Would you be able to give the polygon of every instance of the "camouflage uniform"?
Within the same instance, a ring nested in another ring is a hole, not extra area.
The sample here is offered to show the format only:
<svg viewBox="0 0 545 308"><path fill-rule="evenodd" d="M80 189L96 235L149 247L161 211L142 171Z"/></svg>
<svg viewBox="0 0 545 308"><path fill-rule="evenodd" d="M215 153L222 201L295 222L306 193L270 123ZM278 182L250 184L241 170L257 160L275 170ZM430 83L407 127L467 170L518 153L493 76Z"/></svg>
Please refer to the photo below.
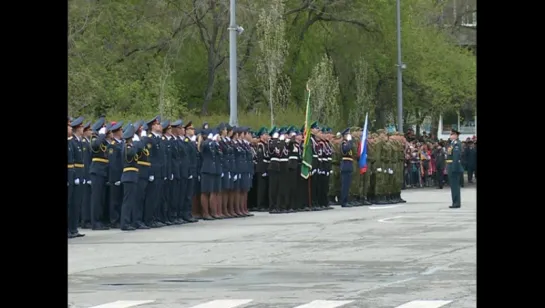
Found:
<svg viewBox="0 0 545 308"><path fill-rule="evenodd" d="M359 201L359 178L358 155L358 147L360 142L360 138L355 134L353 134L352 150L353 156L354 172L352 172L352 180L349 191L349 199L348 204L354 206L359 206L363 205Z"/></svg>
<svg viewBox="0 0 545 308"><path fill-rule="evenodd" d="M373 146L375 154L374 155L375 161L374 166L375 170L374 179L374 199L373 203L378 204L385 204L384 193L385 178L384 167L385 167L384 162L384 153L385 149L384 148L385 142L383 137L379 136Z"/></svg>
<svg viewBox="0 0 545 308"><path fill-rule="evenodd" d="M370 149L371 143L368 137L367 142L367 171L359 176L360 180L359 190L360 202L364 205L369 205L373 204L369 201L368 195L369 193L369 189L371 185L371 180L372 166L370 154ZM357 171L359 174L359 167Z"/></svg>

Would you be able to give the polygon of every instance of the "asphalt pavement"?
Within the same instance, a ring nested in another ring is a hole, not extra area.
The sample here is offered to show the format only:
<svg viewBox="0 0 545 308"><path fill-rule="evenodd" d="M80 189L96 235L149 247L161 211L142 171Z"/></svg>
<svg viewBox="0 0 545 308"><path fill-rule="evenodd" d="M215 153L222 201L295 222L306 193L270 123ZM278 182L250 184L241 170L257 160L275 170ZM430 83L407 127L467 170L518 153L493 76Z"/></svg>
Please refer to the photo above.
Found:
<svg viewBox="0 0 545 308"><path fill-rule="evenodd" d="M68 240L68 256L69 306L76 308L334 308L476 308L476 188L462 188L462 209L450 209L450 192L448 188L442 190L408 190L401 195L408 203L382 206L339 208L328 211L270 215L265 213L258 213L253 217L212 221L131 232L117 230L101 231L84 230L87 236Z"/></svg>

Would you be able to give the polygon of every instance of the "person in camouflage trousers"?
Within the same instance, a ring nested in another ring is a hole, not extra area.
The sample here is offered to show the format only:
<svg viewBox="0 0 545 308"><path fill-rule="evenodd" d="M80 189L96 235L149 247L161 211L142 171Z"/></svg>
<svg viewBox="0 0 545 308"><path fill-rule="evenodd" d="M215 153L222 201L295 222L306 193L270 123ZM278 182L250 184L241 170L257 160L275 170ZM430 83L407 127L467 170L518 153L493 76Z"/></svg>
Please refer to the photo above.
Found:
<svg viewBox="0 0 545 308"><path fill-rule="evenodd" d="M369 192L371 185L372 163L372 155L370 158L370 147L372 147L371 141L372 137L368 136L367 141L367 170L364 174L360 174L359 165L355 172L359 173L359 197L360 202L364 205L373 205L369 200ZM358 159L359 161L359 154Z"/></svg>
<svg viewBox="0 0 545 308"><path fill-rule="evenodd" d="M364 205L360 202L359 179L359 169L358 162L359 156L358 147L361 139L362 133L362 129L358 127L351 127L350 130L353 138L352 147L354 170L352 173L352 179L349 191L349 197L348 206L360 206Z"/></svg>
<svg viewBox="0 0 545 308"><path fill-rule="evenodd" d="M403 169L404 163L404 153L406 140L402 134L397 131L394 135L390 136L390 141L391 139L393 143L394 155L394 184L393 191L392 202L397 203L405 203L406 201L401 198L401 189L403 185L404 179Z"/></svg>

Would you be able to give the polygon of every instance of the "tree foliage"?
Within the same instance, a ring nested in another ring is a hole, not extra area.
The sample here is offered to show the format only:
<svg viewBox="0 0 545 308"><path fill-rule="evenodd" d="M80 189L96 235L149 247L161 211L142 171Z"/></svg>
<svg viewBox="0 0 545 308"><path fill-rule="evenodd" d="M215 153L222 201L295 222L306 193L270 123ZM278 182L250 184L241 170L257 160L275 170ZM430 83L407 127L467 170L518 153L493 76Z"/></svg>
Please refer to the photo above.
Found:
<svg viewBox="0 0 545 308"><path fill-rule="evenodd" d="M70 0L69 5L69 94L69 112L74 115L96 116L103 113L132 117L141 117L160 112L169 117L184 116L189 113L211 116L228 113L229 93L228 40L229 0L109 0ZM237 23L247 29L238 38L239 111L270 119L272 105L277 116L286 109L303 119L305 84L310 78L312 83L314 115L322 117L327 121L361 123L366 110L379 127L395 116L396 88L396 45L395 2L385 0L237 0ZM476 59L471 52L456 45L448 29L437 24L440 6L433 0L403 0L402 5L402 43L403 61L408 66L403 72L403 98L406 117L420 121L422 117L474 105L476 98Z"/></svg>

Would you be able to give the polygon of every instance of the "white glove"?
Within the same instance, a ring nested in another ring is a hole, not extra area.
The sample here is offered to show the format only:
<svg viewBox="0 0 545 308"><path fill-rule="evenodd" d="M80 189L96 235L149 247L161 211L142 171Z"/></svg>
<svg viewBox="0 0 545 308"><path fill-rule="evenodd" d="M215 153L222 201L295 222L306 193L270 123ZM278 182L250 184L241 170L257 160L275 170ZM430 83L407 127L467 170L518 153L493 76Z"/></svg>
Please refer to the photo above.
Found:
<svg viewBox="0 0 545 308"><path fill-rule="evenodd" d="M389 168L388 171L389 174L393 174L393 170Z"/></svg>
<svg viewBox="0 0 545 308"><path fill-rule="evenodd" d="M201 179L200 175L199 177L198 175L198 181L202 180Z"/></svg>
<svg viewBox="0 0 545 308"><path fill-rule="evenodd" d="M213 137L212 133L209 133L207 137L207 138L212 140L213 138Z"/></svg>
<svg viewBox="0 0 545 308"><path fill-rule="evenodd" d="M381 168L376 168L378 169L375 171L380 172L383 170Z"/></svg>
<svg viewBox="0 0 545 308"><path fill-rule="evenodd" d="M121 184L120 181L116 181L114 184L115 186L119 186Z"/></svg>
<svg viewBox="0 0 545 308"><path fill-rule="evenodd" d="M224 177L224 173L221 173L221 177L223 178Z"/></svg>
<svg viewBox="0 0 545 308"><path fill-rule="evenodd" d="M347 142L348 141L352 140L352 137L349 133L346 137Z"/></svg>
<svg viewBox="0 0 545 308"><path fill-rule="evenodd" d="M214 142L215 141L219 141L218 140L219 135L217 134L216 133L213 137Z"/></svg>
<svg viewBox="0 0 545 308"><path fill-rule="evenodd" d="M314 175L316 173L316 169L312 170L311 174Z"/></svg>
<svg viewBox="0 0 545 308"><path fill-rule="evenodd" d="M195 135L190 138L192 142L193 141L196 141L196 137L197 138Z"/></svg>
<svg viewBox="0 0 545 308"><path fill-rule="evenodd" d="M237 173L236 175L235 173L234 180L235 181L237 181L238 177Z"/></svg>
<svg viewBox="0 0 545 308"><path fill-rule="evenodd" d="M279 140L281 140L281 141L285 139L285 135L283 134L279 136Z"/></svg>
<svg viewBox="0 0 545 308"><path fill-rule="evenodd" d="M164 180L167 180L169 178L165 177L164 176Z"/></svg>
<svg viewBox="0 0 545 308"><path fill-rule="evenodd" d="M170 179L171 180L175 179L174 178L174 175L172 173Z"/></svg>
<svg viewBox="0 0 545 308"><path fill-rule="evenodd" d="M231 179L231 174L232 173L228 172L228 179Z"/></svg>
<svg viewBox="0 0 545 308"><path fill-rule="evenodd" d="M106 129L107 128L103 127L99 130L99 134L105 134L106 133Z"/></svg>
<svg viewBox="0 0 545 308"><path fill-rule="evenodd" d="M146 135L146 131L144 130L143 129L140 136L143 137L147 136Z"/></svg>
<svg viewBox="0 0 545 308"><path fill-rule="evenodd" d="M266 177L267 175L267 173L264 173L263 172L262 177Z"/></svg>
<svg viewBox="0 0 545 308"><path fill-rule="evenodd" d="M82 184L85 185L86 184L86 180L84 178Z"/></svg>
<svg viewBox="0 0 545 308"><path fill-rule="evenodd" d="M385 169L384 168L383 172L386 173L389 171Z"/></svg>
<svg viewBox="0 0 545 308"><path fill-rule="evenodd" d="M189 179L193 179L193 176L191 175L187 178Z"/></svg>
<svg viewBox="0 0 545 308"><path fill-rule="evenodd" d="M150 176L149 177L149 182L153 182L154 180L154 176L152 175Z"/></svg>
<svg viewBox="0 0 545 308"><path fill-rule="evenodd" d="M276 132L275 132L272 137L274 138L278 138L279 136L280 135Z"/></svg>
<svg viewBox="0 0 545 308"><path fill-rule="evenodd" d="M76 185L79 185L80 183L79 177L78 179L77 177L74 181L75 186Z"/></svg>
<svg viewBox="0 0 545 308"><path fill-rule="evenodd" d="M330 174L330 172L326 172L326 176L329 176Z"/></svg>
<svg viewBox="0 0 545 308"><path fill-rule="evenodd" d="M92 184L91 180L87 180L86 182L89 186L90 185Z"/></svg>

